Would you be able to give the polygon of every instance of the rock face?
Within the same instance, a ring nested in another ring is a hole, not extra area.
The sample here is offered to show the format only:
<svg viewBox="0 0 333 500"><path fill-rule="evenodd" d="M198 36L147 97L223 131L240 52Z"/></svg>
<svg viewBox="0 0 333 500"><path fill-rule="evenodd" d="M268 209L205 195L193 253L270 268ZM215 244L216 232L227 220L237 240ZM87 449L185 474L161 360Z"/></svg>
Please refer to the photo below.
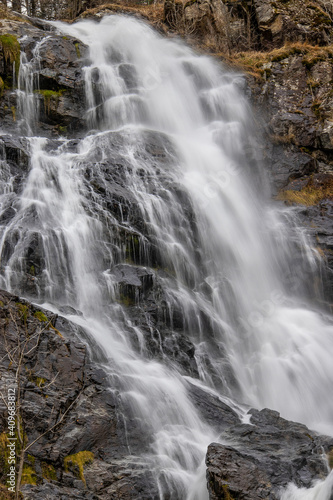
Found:
<svg viewBox="0 0 333 500"><path fill-rule="evenodd" d="M263 0L254 0L254 7L258 28L260 35L261 48L268 49L273 47L282 46L285 42L296 41L305 41L314 45L318 44L321 45L329 43L332 39L331 26L332 28L332 20L329 13L322 4L315 2L302 2L298 0L292 0L288 2L278 2Z"/></svg>
<svg viewBox="0 0 333 500"><path fill-rule="evenodd" d="M6 395L8 387L18 387L15 378L19 380L20 391L16 393L26 447L32 444L25 454L22 482L22 498L38 500L61 498L106 499L158 499L159 493L152 474L154 464L141 456L148 445L129 408L124 408L108 375L101 365L103 354L99 353L99 365L95 364L87 346L78 338L85 339L84 333L75 325L6 292L0 291L0 391ZM251 424L241 424L237 413L216 397L208 394L194 384L189 389L194 404L198 407L203 419L222 433L219 439L228 441L230 445L210 444L207 455L207 479L211 499L248 498L276 498L277 489L292 480L299 485L309 486L312 480L326 476L326 467L321 455L323 449L327 452L333 449L333 440L315 435L304 426L283 420L276 412L251 410ZM6 438L0 440L0 482L5 483L7 470L6 455ZM0 401L0 437L4 438L7 428L5 405ZM124 279L139 287L137 274L133 269ZM126 271L118 269L120 275L122 280ZM131 457L127 442L131 441ZM21 449L18 445L18 456Z"/></svg>
<svg viewBox="0 0 333 500"><path fill-rule="evenodd" d="M12 90L16 83L24 90L28 89L29 83L23 76L19 82L13 82L13 75L18 76L21 54L25 54L23 61L30 61L36 76L38 72L39 85L38 96L40 111L40 126L46 135L64 135L80 131L85 124L84 119L85 101L83 75L81 70L84 64L85 48L81 42L71 37L56 35L54 29L51 33L51 26L45 23L38 23L40 27L33 26L30 21L23 21L2 20L0 28L0 84L2 96L0 103L0 115L6 130L14 129L21 118L20 102L17 97L17 93ZM27 133L26 125L22 124L22 132Z"/></svg>
<svg viewBox="0 0 333 500"><path fill-rule="evenodd" d="M133 458L127 459L128 447L125 429L125 420L121 416L124 411L119 405L117 391L112 389L107 375L100 366L94 364L85 344L78 340L78 328L62 318L36 308L24 301L5 292L0 292L0 354L1 392L6 395L8 387L18 387L15 381L16 375L20 382L20 392L17 396L17 405L21 408L22 430L26 444L36 442L26 451L22 490L24 498L31 499L60 498L62 494L67 498L85 498L89 499L106 498L135 498L134 492L142 492L141 498L158 498L151 476L150 465L146 463L133 463ZM145 445L141 436L133 419L129 427L133 456L137 442L137 452L141 454ZM0 444L1 482L5 484L8 465L6 461L6 437ZM4 437L7 430L4 404L1 400L0 433ZM80 471L79 463L83 462L84 472ZM22 355L22 366L18 363ZM130 415L126 409L126 419ZM138 456L138 462L143 462ZM16 351L18 345L22 346Z"/></svg>
<svg viewBox="0 0 333 500"><path fill-rule="evenodd" d="M164 19L167 26L184 35L194 35L200 38L202 43L206 46L228 51L256 49L265 50L282 46L287 42L306 42L316 45L325 45L332 42L332 19L329 5L318 2L303 2L299 0L282 1L254 0L245 4L237 1L205 0L193 0L185 1L165 0Z"/></svg>
<svg viewBox="0 0 333 500"><path fill-rule="evenodd" d="M211 500L227 500L232 498L252 500L264 499L279 500L281 489L285 488L289 482L295 482L297 486L310 487L314 478L323 479L327 474L327 466L320 458L324 449L327 453L333 447L333 439L316 436L303 425L287 421L281 418L277 412L265 409L261 411L255 410L250 410L251 424L240 424L230 427L221 436L221 440L226 439L231 444L225 445L214 443L209 446L206 458L207 472L207 481Z"/></svg>

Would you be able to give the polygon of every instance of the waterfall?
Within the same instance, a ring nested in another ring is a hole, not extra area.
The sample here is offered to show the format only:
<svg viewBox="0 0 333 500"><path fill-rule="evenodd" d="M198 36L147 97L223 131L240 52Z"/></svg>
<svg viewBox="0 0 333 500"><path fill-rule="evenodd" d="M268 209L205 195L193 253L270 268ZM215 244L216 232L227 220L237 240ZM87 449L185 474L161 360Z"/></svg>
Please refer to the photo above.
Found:
<svg viewBox="0 0 333 500"><path fill-rule="evenodd" d="M0 286L17 293L25 279L31 248L38 249L37 278L26 294L29 298L63 314L85 329L92 343L102 351L102 362L108 371L112 386L118 389L124 403L138 419L144 435L148 436L149 444L141 459L150 460L162 497L204 500L206 496L202 465L208 444L218 438L214 429L203 422L189 395L191 377L162 353L158 360L151 360L144 334L120 303L116 268L123 263L163 270L158 280L166 296L166 314L170 319L171 329L175 327L175 314L180 314L183 330L195 347L195 362L202 387L232 404L241 416L247 411L240 404L277 409L283 417L302 422L319 431L332 434L333 400L329 396L333 381L333 339L332 320L325 310L316 310L306 283L316 273L319 257L296 224L290 209L278 208L270 203L264 176L255 162L256 133L242 85L242 76L223 70L211 58L198 55L178 41L164 39L142 22L122 16L104 17L99 24L89 21L74 24L52 23L61 32L78 38L89 47L89 62L84 69L86 92L88 134L74 144L69 140L61 139L50 144L45 137L29 137L30 169L23 190L15 201L15 215L7 226L2 228L0 247L3 269ZM120 166L117 175L130 194L136 214L127 213L126 203L118 205L118 217L108 209L103 198L103 186L113 181L107 178L107 163ZM34 65L22 59L19 91L33 97L33 77L39 54L36 48ZM27 100L19 109L29 134L38 133L28 119L31 114L31 102ZM6 191L1 196L1 206L4 211L14 193ZM195 478L199 475L202 480L200 488Z"/></svg>

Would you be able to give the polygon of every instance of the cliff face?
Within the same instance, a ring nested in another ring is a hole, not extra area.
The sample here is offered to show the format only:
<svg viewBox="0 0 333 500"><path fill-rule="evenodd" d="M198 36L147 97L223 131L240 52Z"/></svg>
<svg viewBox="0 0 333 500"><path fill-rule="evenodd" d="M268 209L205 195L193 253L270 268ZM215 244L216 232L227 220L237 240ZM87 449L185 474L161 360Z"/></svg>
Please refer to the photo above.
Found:
<svg viewBox="0 0 333 500"><path fill-rule="evenodd" d="M10 385L19 381L19 412L22 422L20 447L16 450L22 459L22 494L25 499L65 498L110 499L158 499L159 492L152 475L153 464L142 460L140 456L149 447L130 409L123 406L101 365L106 361L101 351L91 352L84 332L72 323L6 292L0 292L0 389L4 394ZM281 55L281 59L259 62L255 69L261 78L248 77L256 109L265 110L269 128L264 130L266 146L261 154L263 163L268 166L277 195L291 204L300 201L295 196L311 196L299 213L312 229L322 251L331 259L333 242L329 218L332 209L331 192L332 130L331 99L332 63L328 48L316 49L315 54L307 47ZM189 383L192 400L205 420L236 447L211 444L207 457L207 477L211 498L229 498L240 495L255 499L261 496L277 498L278 490L292 480L303 486L310 486L312 480L324 478L327 471L321 455L333 449L333 439L318 436L304 426L287 421L271 410L252 411L252 425L242 423L234 410L212 395ZM50 138L49 149L58 147L58 137L68 135L68 152L77 149L77 139L84 131L84 84L85 46L73 37L56 35L47 24L32 20L26 22L19 19L1 20L0 33L0 71L2 92L0 104L3 131L0 137L2 161L1 180L5 183L13 179L13 192L20 193L29 168L29 150L25 138L27 123L18 124L17 95L13 90L17 83L19 54L22 49L29 57L38 45L39 68L38 73L39 128ZM185 375L196 377L199 371L191 341L184 334L183 318L175 305L171 324L166 312L166 298L161 281L166 278L171 282L175 279L167 270L161 268L158 255L152 257L155 266L145 269L131 262L141 263L138 247L138 236L148 232L126 184L124 159L120 153L122 137L115 132L109 158L88 158L86 181L94 195L102 196L105 208L120 222L125 210L136 233L119 226L118 238L125 244L128 263L115 266L112 277L119 287L121 300L134 324L143 329L150 358L168 360L181 368ZM41 278L42 259L39 236L35 233L23 262L22 294L35 298ZM158 166L172 164L172 151L163 134L149 133L144 136L146 157ZM288 14L272 12L273 4L257 4L257 22L262 32L258 36L263 44L277 36L268 18L279 26ZM1 401L0 435L0 461L3 465L1 483L6 481L6 407ZM15 215L15 207L9 204L1 222L7 225ZM330 34L320 29L311 39L325 44ZM187 209L190 222L193 216L185 193L178 192L179 200ZM100 164L99 173L92 175L88 168L88 161ZM199 320L209 328L209 318L203 314ZM278 39L280 44L286 40L282 35ZM128 71L129 88L131 75Z"/></svg>

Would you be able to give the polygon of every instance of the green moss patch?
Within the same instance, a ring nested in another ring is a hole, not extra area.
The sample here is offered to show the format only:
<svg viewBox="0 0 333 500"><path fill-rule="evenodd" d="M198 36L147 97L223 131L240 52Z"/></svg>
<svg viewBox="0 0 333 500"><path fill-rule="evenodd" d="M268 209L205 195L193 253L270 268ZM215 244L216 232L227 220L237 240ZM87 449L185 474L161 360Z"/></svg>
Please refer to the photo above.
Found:
<svg viewBox="0 0 333 500"><path fill-rule="evenodd" d="M0 46L4 56L5 62L8 65L15 65L15 69L16 77L18 76L20 64L20 54L21 50L20 45L17 38L14 35L7 34L3 35L0 35Z"/></svg>
<svg viewBox="0 0 333 500"><path fill-rule="evenodd" d="M81 58L80 48L79 46L79 42L74 42L74 44L76 52L78 58Z"/></svg>
<svg viewBox="0 0 333 500"><path fill-rule="evenodd" d="M84 467L88 465L93 462L94 458L94 454L89 451L81 451L75 454L65 457L64 462L64 467L66 472L70 471L78 478L82 480L86 486L86 481L84 475Z"/></svg>
<svg viewBox="0 0 333 500"><path fill-rule="evenodd" d="M7 479L6 476L9 471L9 466L8 462L9 454L9 449L7 445L9 444L9 440L6 433L4 432L0 434L0 477L4 480L3 478Z"/></svg>
<svg viewBox="0 0 333 500"><path fill-rule="evenodd" d="M47 317L44 313L40 311L37 311L34 313L34 317L38 319L41 322L47 322L49 321Z"/></svg>
<svg viewBox="0 0 333 500"><path fill-rule="evenodd" d="M36 472L33 467L29 464L24 464L23 468L21 484L22 485L26 484L35 485L37 484L37 476Z"/></svg>
<svg viewBox="0 0 333 500"><path fill-rule="evenodd" d="M44 97L44 101L46 113L49 114L51 108L51 104L55 104L57 107L60 96L65 92L65 89L60 89L56 91L52 90L45 90L41 89L43 90L37 90L36 92L40 94Z"/></svg>
<svg viewBox="0 0 333 500"><path fill-rule="evenodd" d="M24 323L26 323L29 313L29 309L27 305L21 303L17 303L16 305L19 312L20 318Z"/></svg>
<svg viewBox="0 0 333 500"><path fill-rule="evenodd" d="M44 479L45 479L48 481L56 481L57 479L56 471L54 467L46 462L41 462L42 475Z"/></svg>

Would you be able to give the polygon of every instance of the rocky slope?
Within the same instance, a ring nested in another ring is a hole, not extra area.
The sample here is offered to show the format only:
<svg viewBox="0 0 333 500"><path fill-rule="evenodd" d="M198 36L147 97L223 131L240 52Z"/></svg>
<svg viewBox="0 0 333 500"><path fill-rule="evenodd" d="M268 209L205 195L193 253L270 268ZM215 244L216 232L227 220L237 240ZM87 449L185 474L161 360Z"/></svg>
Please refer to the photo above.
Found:
<svg viewBox="0 0 333 500"><path fill-rule="evenodd" d="M153 464L139 457L147 445L128 408L124 408L103 367L103 357L96 364L85 340L85 333L63 318L32 305L16 296L0 291L0 391L5 395L9 387L20 387L16 395L18 412L21 420L22 445L18 442L16 450L19 459L25 449L21 490L24 499L40 500L60 498L97 499L159 499L159 493L151 474ZM329 453L333 448L333 439L319 436L308 430L305 426L284 420L275 412L268 410L250 410L251 424L242 424L234 411L215 397L208 395L193 385L191 389L193 400L202 411L202 418L215 427L222 441L227 438L230 445L210 444L207 455L207 480L211 499L232 498L278 498L277 491L291 480L300 486L310 486L312 481L326 477L327 467L322 457L323 450ZM8 466L6 406L3 399L0 403L0 482L5 485ZM131 441L131 457L127 446Z"/></svg>
<svg viewBox="0 0 333 500"><path fill-rule="evenodd" d="M19 452L25 449L22 482L22 497L37 499L55 498L156 499L160 496L150 473L153 465L139 456L148 447L129 409L122 407L115 388L103 368L103 353L90 353L84 332L69 322L5 292L0 293L0 382L2 394L17 379L20 383L20 414L22 418L22 443ZM332 67L328 49L319 60L306 62L313 52L291 52L277 60L260 61L255 69L262 70L261 79L248 77L253 99L259 109L265 109L269 125L261 161L270 166L276 194L290 203L298 202L290 194L324 193L314 205L300 210L300 215L311 226L320 247L329 259L332 254L332 235L329 220L331 210L330 189L332 150L330 87ZM321 450L330 453L333 448L332 439L318 436L301 425L286 421L270 410L251 411L251 424L242 424L234 411L217 398L208 395L195 386L189 386L192 398L206 420L234 446L211 444L207 456L207 477L211 498L276 498L278 489L293 479L300 486L309 486L312 480L323 478L327 472ZM69 136L68 150L76 150L76 138L84 132L84 100L82 68L85 62L85 47L75 38L56 35L49 25L36 20L13 19L0 21L0 84L1 88L0 111L3 130L0 139L2 167L1 180L6 184L14 174L13 191L19 193L28 171L29 150L25 138L27 123L18 124L17 95L13 90L17 82L19 53L23 50L29 58L37 43L40 63L38 97L40 109L40 130L50 138L49 149L56 148L58 135ZM159 359L165 357L182 368L184 374L196 377L198 373L193 346L187 338L182 316L174 303L172 319L168 313L167 303L171 300L163 291L163 280L173 281L172 273L160 266L158 253L151 255L152 267L143 267L137 239L147 231L133 203L123 173L124 159L121 155L121 137L114 133L112 151L107 152L108 158L93 159L99 164L98 174L92 177L87 165L86 181L94 194L103 197L105 206L118 220L125 215L135 230L119 229L119 238L126 243L127 264L116 264L111 272L118 285L118 298L127 308L130 317L144 332L150 356ZM24 296L36 297L42 268L38 235L34 234L27 255L23 255ZM289 16L283 11L266 20L274 4L257 4L260 43L264 46L270 36L281 45L285 40L267 34L272 27L269 23ZM147 157L155 159L156 165L171 162L172 153L158 133L145 136ZM2 400L0 426L0 462L3 466L1 481L5 483L6 463L6 408ZM1 224L8 224L16 209L8 202ZM313 40L325 43L330 36L325 29L320 29ZM179 201L186 206L185 193L179 193ZM203 315L200 320L209 327L209 319ZM19 125L20 134L11 136L7 133L17 131ZM131 443L131 458L129 458L128 439ZM191 220L191 206L187 211Z"/></svg>

